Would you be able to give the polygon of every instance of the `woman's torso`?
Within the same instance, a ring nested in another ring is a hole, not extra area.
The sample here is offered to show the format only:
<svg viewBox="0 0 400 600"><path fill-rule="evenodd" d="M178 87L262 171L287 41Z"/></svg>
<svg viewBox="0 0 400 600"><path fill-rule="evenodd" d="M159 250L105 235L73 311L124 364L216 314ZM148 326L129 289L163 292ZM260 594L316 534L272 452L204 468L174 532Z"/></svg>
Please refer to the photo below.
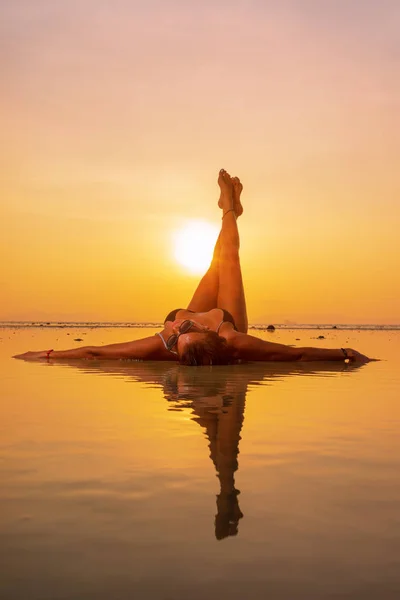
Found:
<svg viewBox="0 0 400 600"><path fill-rule="evenodd" d="M230 312L220 308L212 309L206 312L195 312L188 309L183 309L179 308L170 312L165 319L164 324L166 328L176 320L185 319L191 319L199 323L208 327L212 331L220 333L221 328L228 329L224 326L228 324L230 325L229 329L233 329L237 331L236 325L233 317Z"/></svg>
<svg viewBox="0 0 400 600"><path fill-rule="evenodd" d="M177 353L167 349L166 343L168 338L173 332L173 325L175 321L188 319L205 326L211 331L214 331L229 341L230 338L234 335L237 330L233 317L229 312L222 309L216 308L206 312L196 312L186 309L178 308L168 314L164 322L164 329L156 335L160 343L159 347L152 357L153 360L177 360Z"/></svg>

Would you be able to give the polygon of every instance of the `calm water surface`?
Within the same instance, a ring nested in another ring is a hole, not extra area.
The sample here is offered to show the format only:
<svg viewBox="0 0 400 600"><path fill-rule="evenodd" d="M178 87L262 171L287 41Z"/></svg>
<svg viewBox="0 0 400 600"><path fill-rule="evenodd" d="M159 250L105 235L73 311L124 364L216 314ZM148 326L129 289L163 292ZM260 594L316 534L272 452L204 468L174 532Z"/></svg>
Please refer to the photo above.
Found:
<svg viewBox="0 0 400 600"><path fill-rule="evenodd" d="M385 360L354 369L343 364L300 365L256 364L228 367L181 367L166 363L105 362L45 363L16 361L9 357L19 350L72 347L80 332L15 330L0 329L1 387L0 460L0 597L8 600L153 599L312 599L339 598L387 600L400 598L400 434L400 332L331 332L325 340L315 340L316 332L283 332L264 339L327 347L352 346ZM150 331L82 331L81 336L90 344L143 337Z"/></svg>

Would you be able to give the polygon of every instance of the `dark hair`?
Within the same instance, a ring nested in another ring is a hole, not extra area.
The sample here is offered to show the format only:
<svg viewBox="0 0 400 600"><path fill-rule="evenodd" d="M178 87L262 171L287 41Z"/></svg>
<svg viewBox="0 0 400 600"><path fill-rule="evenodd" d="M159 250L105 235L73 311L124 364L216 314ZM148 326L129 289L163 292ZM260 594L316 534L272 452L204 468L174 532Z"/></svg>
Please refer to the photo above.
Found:
<svg viewBox="0 0 400 600"><path fill-rule="evenodd" d="M179 360L181 364L190 366L203 365L225 365L233 363L232 357L229 351L226 339L220 336L215 332L211 331L204 334L201 339L197 339L187 344L180 355Z"/></svg>

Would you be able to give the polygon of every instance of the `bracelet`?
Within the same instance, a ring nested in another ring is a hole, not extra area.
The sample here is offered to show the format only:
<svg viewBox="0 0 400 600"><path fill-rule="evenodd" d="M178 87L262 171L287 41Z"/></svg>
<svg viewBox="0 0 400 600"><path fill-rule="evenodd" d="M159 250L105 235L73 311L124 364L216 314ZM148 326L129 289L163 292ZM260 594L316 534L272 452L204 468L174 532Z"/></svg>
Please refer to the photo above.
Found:
<svg viewBox="0 0 400 600"><path fill-rule="evenodd" d="M230 212L234 211L236 209L232 208L228 210L223 214L222 218L223 220L225 216Z"/></svg>
<svg viewBox="0 0 400 600"><path fill-rule="evenodd" d="M49 359L50 355L54 350L55 349L51 349L47 351L46 354L46 359Z"/></svg>
<svg viewBox="0 0 400 600"><path fill-rule="evenodd" d="M341 348L342 353L343 352L345 359L345 360L349 359L349 356L347 350L345 348Z"/></svg>

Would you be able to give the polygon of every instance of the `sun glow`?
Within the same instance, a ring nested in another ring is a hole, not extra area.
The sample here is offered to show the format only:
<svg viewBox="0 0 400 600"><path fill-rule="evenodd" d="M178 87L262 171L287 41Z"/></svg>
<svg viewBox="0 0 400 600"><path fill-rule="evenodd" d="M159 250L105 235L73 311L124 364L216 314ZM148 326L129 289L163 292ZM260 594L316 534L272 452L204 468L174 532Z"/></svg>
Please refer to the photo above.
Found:
<svg viewBox="0 0 400 600"><path fill-rule="evenodd" d="M218 234L218 230L216 226L202 220L193 220L186 223L174 236L174 255L177 261L193 273L199 274L206 271L211 261L214 247Z"/></svg>

